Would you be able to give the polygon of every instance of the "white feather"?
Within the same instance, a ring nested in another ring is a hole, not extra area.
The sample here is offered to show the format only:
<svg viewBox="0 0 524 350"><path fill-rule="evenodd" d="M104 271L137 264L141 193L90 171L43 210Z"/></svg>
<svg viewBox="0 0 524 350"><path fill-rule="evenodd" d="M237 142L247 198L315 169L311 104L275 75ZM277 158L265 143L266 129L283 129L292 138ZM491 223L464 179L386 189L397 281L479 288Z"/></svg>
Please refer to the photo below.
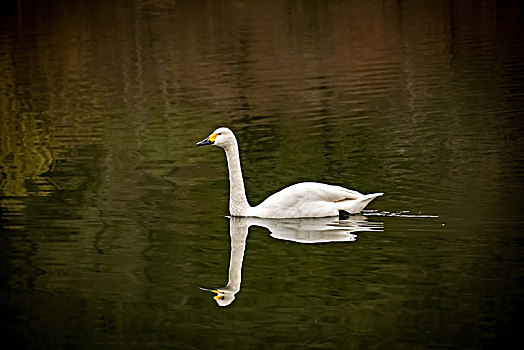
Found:
<svg viewBox="0 0 524 350"><path fill-rule="evenodd" d="M338 216L340 211L345 211L352 214L358 213L373 199L383 194L377 193L364 195L356 191L350 190L343 187L313 182L305 182L292 185L270 196L257 206L251 207L246 198L236 137L230 129L220 128L212 132L216 137L213 144L225 150L228 165L230 185L230 212L231 216L269 218L298 218ZM210 144L205 143L209 138L198 144Z"/></svg>

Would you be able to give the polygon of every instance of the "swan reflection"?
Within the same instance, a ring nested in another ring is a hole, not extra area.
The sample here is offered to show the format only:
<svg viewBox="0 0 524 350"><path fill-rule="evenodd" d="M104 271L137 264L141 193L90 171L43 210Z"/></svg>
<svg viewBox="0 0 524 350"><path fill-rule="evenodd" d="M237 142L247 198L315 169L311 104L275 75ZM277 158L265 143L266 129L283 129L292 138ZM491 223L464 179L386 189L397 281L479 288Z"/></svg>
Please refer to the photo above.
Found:
<svg viewBox="0 0 524 350"><path fill-rule="evenodd" d="M368 231L383 231L383 222L369 222L365 216L352 216L343 220L332 218L284 219L245 218L235 217L230 217L230 235L231 247L228 279L228 283L223 287L214 289L200 288L217 294L213 297L219 306L227 306L233 302L240 289L241 281L241 271L248 233L250 226L259 226L269 230L273 238L301 243L351 242L356 240L356 233Z"/></svg>

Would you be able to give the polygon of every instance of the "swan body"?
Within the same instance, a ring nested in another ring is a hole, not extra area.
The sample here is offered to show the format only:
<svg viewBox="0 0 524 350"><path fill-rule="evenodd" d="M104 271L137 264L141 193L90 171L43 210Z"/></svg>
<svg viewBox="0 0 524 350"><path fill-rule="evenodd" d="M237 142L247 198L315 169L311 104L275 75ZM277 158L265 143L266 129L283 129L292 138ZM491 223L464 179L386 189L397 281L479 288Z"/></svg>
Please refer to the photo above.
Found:
<svg viewBox="0 0 524 350"><path fill-rule="evenodd" d="M197 146L212 145L223 148L225 152L228 166L230 187L230 194L229 209L231 216L238 217L283 218L298 218L338 216L341 211L352 214L359 213L369 202L384 193L364 194L338 186L312 182L303 182L289 186L270 196L257 206L251 207L247 201L241 167L237 141L235 135L230 129L222 127L217 129L207 138L197 144Z"/></svg>

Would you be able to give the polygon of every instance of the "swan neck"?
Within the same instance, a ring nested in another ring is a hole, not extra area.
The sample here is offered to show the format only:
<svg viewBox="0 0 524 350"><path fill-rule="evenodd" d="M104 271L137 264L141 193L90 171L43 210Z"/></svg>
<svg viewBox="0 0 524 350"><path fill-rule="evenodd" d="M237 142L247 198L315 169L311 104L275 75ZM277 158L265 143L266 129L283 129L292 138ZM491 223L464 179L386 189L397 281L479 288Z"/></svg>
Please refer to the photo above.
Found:
<svg viewBox="0 0 524 350"><path fill-rule="evenodd" d="M241 167L238 145L235 142L231 147L225 148L225 151L228 165L230 189L229 211L232 216L244 216L250 206L246 198L244 182Z"/></svg>

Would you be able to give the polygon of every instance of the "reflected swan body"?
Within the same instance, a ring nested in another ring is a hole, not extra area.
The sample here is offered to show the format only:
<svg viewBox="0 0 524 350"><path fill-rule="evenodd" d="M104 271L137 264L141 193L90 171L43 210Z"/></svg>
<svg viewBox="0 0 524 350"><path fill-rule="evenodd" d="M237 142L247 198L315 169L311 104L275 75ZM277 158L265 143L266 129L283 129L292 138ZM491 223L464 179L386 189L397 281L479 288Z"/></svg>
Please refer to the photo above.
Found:
<svg viewBox="0 0 524 350"><path fill-rule="evenodd" d="M252 225L268 229L272 237L277 239L300 243L313 244L335 242L352 242L356 240L358 232L381 232L383 228L383 222L369 222L365 216L356 215L344 220L333 218L278 219L230 217L230 242L231 246L228 277L228 281L225 286L217 288L199 288L215 293L214 300L222 307L230 305L235 299L241 287L242 273L242 268L249 229Z"/></svg>
<svg viewBox="0 0 524 350"><path fill-rule="evenodd" d="M197 146L212 145L223 148L225 152L228 166L230 187L229 211L232 216L241 217L276 218L297 218L330 217L337 216L342 212L353 214L359 213L369 202L384 193L364 194L338 186L312 182L303 182L292 185L270 196L257 206L251 207L247 201L242 173L237 141L235 135L230 129L222 127L217 129L207 138L197 144Z"/></svg>

